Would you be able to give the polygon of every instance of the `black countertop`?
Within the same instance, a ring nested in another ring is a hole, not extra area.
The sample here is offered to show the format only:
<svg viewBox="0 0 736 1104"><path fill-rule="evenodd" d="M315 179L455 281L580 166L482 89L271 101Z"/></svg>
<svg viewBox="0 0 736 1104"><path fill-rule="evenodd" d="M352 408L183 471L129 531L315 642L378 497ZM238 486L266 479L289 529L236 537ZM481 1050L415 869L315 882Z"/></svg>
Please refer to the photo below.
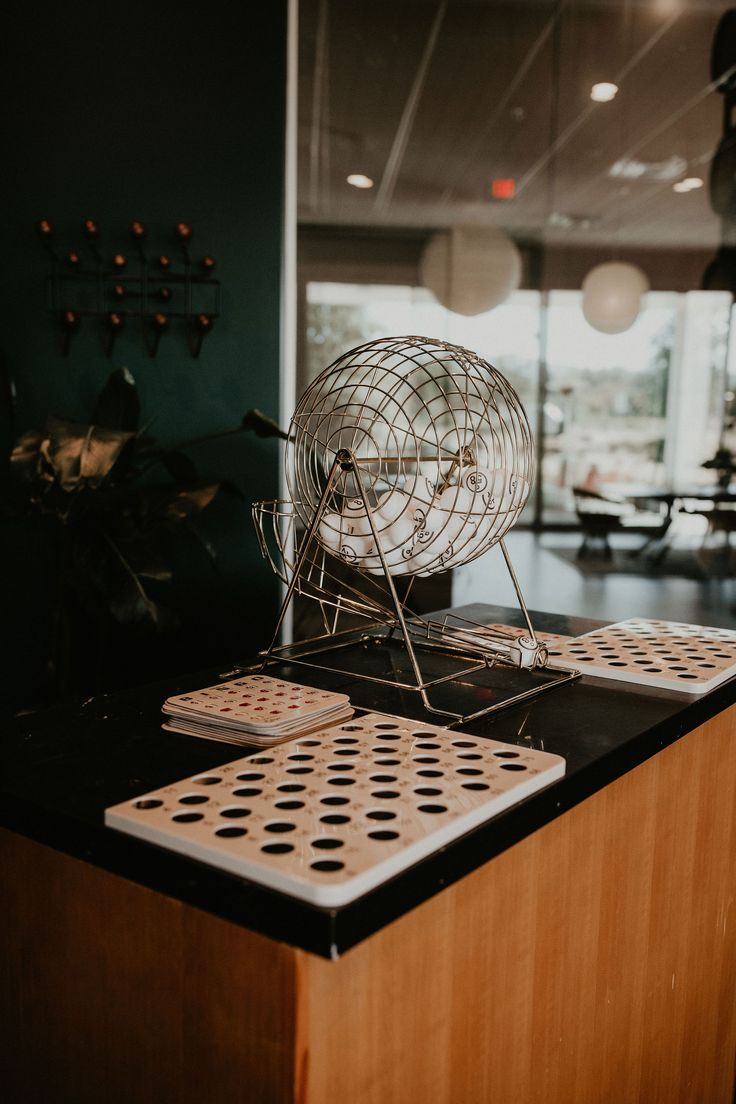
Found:
<svg viewBox="0 0 736 1104"><path fill-rule="evenodd" d="M336 909L320 909L104 827L104 808L179 779L242 757L247 749L163 731L159 724L163 698L217 681L211 670L19 718L3 737L0 752L0 824L52 847L273 938L325 956L335 957L572 807L736 701L736 678L700 697L587 678L562 685L532 701L460 727L462 731L558 753L568 762L565 777L471 832L349 905ZM418 707L418 697L347 677L284 669L273 673L348 692L355 707L443 723ZM602 623L536 612L531 616L537 630L578 635ZM519 610L475 605L457 612L480 621L521 624Z"/></svg>

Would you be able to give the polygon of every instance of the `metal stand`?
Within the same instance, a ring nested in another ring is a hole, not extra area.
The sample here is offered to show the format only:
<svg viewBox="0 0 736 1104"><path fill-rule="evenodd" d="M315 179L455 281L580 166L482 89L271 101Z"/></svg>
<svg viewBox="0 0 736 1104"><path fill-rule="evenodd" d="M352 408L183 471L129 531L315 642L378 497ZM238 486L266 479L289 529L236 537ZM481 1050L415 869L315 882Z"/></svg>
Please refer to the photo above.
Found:
<svg viewBox="0 0 736 1104"><path fill-rule="evenodd" d="M576 672L548 666L546 646L538 641L503 539L499 542L529 635L520 636L489 631L485 626L455 618L460 624L417 617L398 596L358 463L351 449L339 449L316 507L291 563L288 542L295 539L295 531L284 533L283 517L279 514L278 503L259 503L253 510L262 551L288 586L269 647L263 652L259 670L264 671L270 664L287 662L325 670L336 670L327 661L329 653L360 644L377 647L398 646L405 651L411 669L412 681L376 676L356 670L349 672L352 676L396 689L417 692L425 709L458 725L529 699L580 676ZM389 592L381 600L366 590L379 590L377 583L356 569L356 586L335 577L330 570L329 557L316 540L318 528L339 480L350 474L361 494ZM542 669L557 677L472 712L459 713L433 705L428 692L441 685L465 679L468 675L498 667L524 668L530 672ZM326 633L295 644L279 645L278 640L289 606L297 593L319 602ZM419 658L421 652L446 656L454 662L451 672L429 678L423 673ZM282 566L271 555L263 526L264 516L271 513ZM362 629L337 630L338 620L343 613L352 613L370 622ZM330 622L325 611L330 606L335 611ZM335 593L329 587L337 583Z"/></svg>

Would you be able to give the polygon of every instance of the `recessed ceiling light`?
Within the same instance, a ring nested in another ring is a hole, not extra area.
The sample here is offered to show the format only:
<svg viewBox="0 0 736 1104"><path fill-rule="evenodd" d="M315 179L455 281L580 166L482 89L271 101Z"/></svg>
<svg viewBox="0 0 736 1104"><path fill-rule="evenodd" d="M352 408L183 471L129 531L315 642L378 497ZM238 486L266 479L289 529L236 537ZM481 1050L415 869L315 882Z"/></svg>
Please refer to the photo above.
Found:
<svg viewBox="0 0 736 1104"><path fill-rule="evenodd" d="M609 102L614 99L618 91L618 86L610 82L598 82L591 87L590 98L596 102Z"/></svg>
<svg viewBox="0 0 736 1104"><path fill-rule="evenodd" d="M360 173L356 173L347 175L347 183L354 187L361 189L369 189L374 186L374 182L372 178Z"/></svg>
<svg viewBox="0 0 736 1104"><path fill-rule="evenodd" d="M703 186L703 180L698 177L689 177L677 182L673 184L673 190L679 193L684 193L699 189Z"/></svg>

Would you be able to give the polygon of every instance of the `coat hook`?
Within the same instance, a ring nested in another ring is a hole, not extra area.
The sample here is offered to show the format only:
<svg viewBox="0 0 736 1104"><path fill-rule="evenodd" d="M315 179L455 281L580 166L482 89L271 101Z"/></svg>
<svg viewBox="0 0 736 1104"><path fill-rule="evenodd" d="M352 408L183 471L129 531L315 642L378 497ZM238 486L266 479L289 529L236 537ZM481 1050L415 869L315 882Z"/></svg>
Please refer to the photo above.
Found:
<svg viewBox="0 0 736 1104"><path fill-rule="evenodd" d="M53 244L54 232L54 227L50 220L46 219L40 219L36 225L36 230L41 240L44 247L54 261L59 260Z"/></svg>
<svg viewBox="0 0 736 1104"><path fill-rule="evenodd" d="M169 326L169 316L162 312L156 312L150 320L153 330L153 340L149 347L149 354L153 359L157 355L160 339Z"/></svg>
<svg viewBox="0 0 736 1104"><path fill-rule="evenodd" d="M115 340L118 335L123 329L125 324L125 320L124 316L114 311L110 311L106 316L104 322L106 333L106 338L105 351L107 358L111 357Z"/></svg>
<svg viewBox="0 0 736 1104"><path fill-rule="evenodd" d="M62 354L64 357L68 356L70 349L73 337L79 329L81 322L80 316L74 310L66 310L62 312L60 320L64 335L63 339Z"/></svg>
<svg viewBox="0 0 736 1104"><path fill-rule="evenodd" d="M180 222L176 224L175 233L180 242L185 262L188 266L190 259L188 248L189 243L192 237L192 228L187 222Z"/></svg>
<svg viewBox="0 0 736 1104"><path fill-rule="evenodd" d="M212 330L214 324L214 320L210 315L203 313L199 313L192 321L192 327L194 331L194 339L192 343L192 354L196 359L200 354L203 340Z"/></svg>
<svg viewBox="0 0 736 1104"><path fill-rule="evenodd" d="M130 236L133 241L140 260L145 263L146 259L143 247L143 243L146 237L147 231L145 225L138 220L134 220L131 224L129 230Z"/></svg>
<svg viewBox="0 0 736 1104"><path fill-rule="evenodd" d="M95 258L100 263L102 259L98 247L98 241L100 232L99 227L96 221L92 219L86 219L83 223L83 233Z"/></svg>

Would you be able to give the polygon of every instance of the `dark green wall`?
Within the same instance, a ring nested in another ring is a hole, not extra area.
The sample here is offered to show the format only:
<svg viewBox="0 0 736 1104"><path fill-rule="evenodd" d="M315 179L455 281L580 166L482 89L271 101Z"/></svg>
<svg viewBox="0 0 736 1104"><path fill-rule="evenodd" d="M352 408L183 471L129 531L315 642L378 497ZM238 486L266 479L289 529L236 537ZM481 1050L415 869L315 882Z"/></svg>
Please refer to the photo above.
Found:
<svg viewBox="0 0 736 1104"><path fill-rule="evenodd" d="M2 351L17 389L17 431L42 426L49 411L85 421L96 394L111 368L126 365L136 378L149 431L168 444L237 424L248 407L278 416L279 318L285 93L286 6L284 0L255 5L217 0L195 6L166 2L107 4L82 2L48 5L30 1L4 19L3 101L9 127L5 148L2 260ZM150 231L147 250L177 255L172 226L181 219L193 225L192 255L214 254L223 288L222 315L195 360L177 326L162 340L158 357L149 359L136 323L117 342L112 360L104 358L98 330L89 324L82 327L67 358L61 357L58 333L45 312L45 280L49 267L33 229L39 217L53 219L60 249L84 249L80 226L86 216L99 220L103 253L121 250L132 256L126 230L133 217L145 221ZM232 617L225 636L237 640L239 620L245 649L265 633L276 599L275 583L260 559L246 507L220 519L224 573L212 592ZM192 453L207 476L232 478L248 500L277 496L277 446L243 434ZM193 587L210 585L193 567Z"/></svg>

